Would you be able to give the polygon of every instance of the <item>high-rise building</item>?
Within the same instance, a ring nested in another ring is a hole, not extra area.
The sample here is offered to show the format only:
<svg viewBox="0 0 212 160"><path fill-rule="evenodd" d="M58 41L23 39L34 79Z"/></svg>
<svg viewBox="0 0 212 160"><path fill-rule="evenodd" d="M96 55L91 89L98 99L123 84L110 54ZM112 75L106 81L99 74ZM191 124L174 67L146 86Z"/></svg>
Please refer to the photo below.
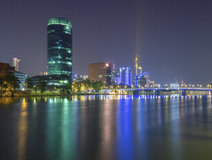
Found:
<svg viewBox="0 0 212 160"><path fill-rule="evenodd" d="M117 81L115 79L117 73L115 67L115 63L113 63L113 68L111 70L111 83L112 85L117 84ZM115 81L116 81L116 82L115 83Z"/></svg>
<svg viewBox="0 0 212 160"><path fill-rule="evenodd" d="M150 73L149 72L145 72L141 74L146 78L146 85L148 89L150 86L150 81L151 83L150 78Z"/></svg>
<svg viewBox="0 0 212 160"><path fill-rule="evenodd" d="M14 58L13 59L13 66L15 67L15 71L19 71L19 63L20 59Z"/></svg>
<svg viewBox="0 0 212 160"><path fill-rule="evenodd" d="M147 79L143 76L145 75L140 74L136 76L136 85L134 86L141 87L147 87Z"/></svg>
<svg viewBox="0 0 212 160"><path fill-rule="evenodd" d="M142 67L138 67L138 74L142 74Z"/></svg>
<svg viewBox="0 0 212 160"><path fill-rule="evenodd" d="M129 67L123 67L121 68L120 69L120 83L126 85L131 86L132 82L132 75L131 68Z"/></svg>
<svg viewBox="0 0 212 160"><path fill-rule="evenodd" d="M137 60L137 56L136 54L135 63L135 77L138 73L137 72L138 67Z"/></svg>
<svg viewBox="0 0 212 160"><path fill-rule="evenodd" d="M94 64L89 64L89 76L88 76L90 80L98 81L102 81L103 83L107 85L111 85L111 64L109 63L92 63Z"/></svg>
<svg viewBox="0 0 212 160"><path fill-rule="evenodd" d="M47 31L48 31L47 36L48 54L47 59L48 63L47 65L48 75L57 75L66 74L70 76L71 82L72 80L72 63L73 59L72 54L73 56L72 49L72 22L63 18L50 18L49 20L48 18Z"/></svg>

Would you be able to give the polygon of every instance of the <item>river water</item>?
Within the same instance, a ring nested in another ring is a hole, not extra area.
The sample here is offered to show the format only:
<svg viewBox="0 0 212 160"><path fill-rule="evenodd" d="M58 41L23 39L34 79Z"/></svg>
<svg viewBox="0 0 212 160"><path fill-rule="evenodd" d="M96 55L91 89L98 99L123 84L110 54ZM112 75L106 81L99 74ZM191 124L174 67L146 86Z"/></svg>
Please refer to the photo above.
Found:
<svg viewBox="0 0 212 160"><path fill-rule="evenodd" d="M91 95L65 98L55 97L51 97L9 98L0 98L0 159L5 160L9 159L26 160L191 160L212 160L212 96L180 96L176 95L168 96L138 96L126 95L95 96Z"/></svg>

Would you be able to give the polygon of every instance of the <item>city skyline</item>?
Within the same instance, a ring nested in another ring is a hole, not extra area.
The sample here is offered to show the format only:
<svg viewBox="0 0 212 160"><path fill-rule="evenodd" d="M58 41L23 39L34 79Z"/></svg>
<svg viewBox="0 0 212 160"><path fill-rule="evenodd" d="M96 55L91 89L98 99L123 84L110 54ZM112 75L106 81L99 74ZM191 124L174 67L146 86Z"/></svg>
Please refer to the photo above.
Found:
<svg viewBox="0 0 212 160"><path fill-rule="evenodd" d="M93 63L104 62L115 63L117 68L124 66L128 66L134 69L134 63L135 55L138 55L138 63L142 68L143 72L151 72L151 79L160 84L165 84L175 82L176 77L179 82L182 74L184 82L188 84L201 84L205 85L212 82L212 76L209 71L212 66L210 62L212 49L210 43L212 40L212 22L210 18L212 2L202 1L180 0L176 2L169 2L164 0L140 1L132 1L126 0L118 1L107 1L101 2L94 0L88 2L84 0L75 2L65 1L46 1L44 2L39 0L35 2L23 1L21 3L13 0L1 1L1 12L2 26L0 42L1 42L0 53L1 62L10 63L13 57L17 57L21 59L21 65L19 70L31 76L37 75L41 72L47 71L47 32L46 27L47 23L47 19L54 17L63 17L73 22L74 29L73 42L73 73L88 74L88 64Z"/></svg>

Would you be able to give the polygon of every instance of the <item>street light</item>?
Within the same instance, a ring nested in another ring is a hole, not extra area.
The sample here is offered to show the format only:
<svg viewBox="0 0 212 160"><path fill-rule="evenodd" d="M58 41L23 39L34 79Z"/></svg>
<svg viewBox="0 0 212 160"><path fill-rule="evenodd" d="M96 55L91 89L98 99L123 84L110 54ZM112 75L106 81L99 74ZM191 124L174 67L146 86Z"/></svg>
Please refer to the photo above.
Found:
<svg viewBox="0 0 212 160"><path fill-rule="evenodd" d="M199 86L202 87L202 85Z"/></svg>
<svg viewBox="0 0 212 160"><path fill-rule="evenodd" d="M194 87L194 85L191 86Z"/></svg>

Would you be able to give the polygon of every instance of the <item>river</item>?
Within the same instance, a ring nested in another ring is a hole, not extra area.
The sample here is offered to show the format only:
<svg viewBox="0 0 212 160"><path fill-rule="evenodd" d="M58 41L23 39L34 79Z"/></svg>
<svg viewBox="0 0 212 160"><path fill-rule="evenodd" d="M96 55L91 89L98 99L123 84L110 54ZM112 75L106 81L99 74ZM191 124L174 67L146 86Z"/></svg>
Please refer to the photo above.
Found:
<svg viewBox="0 0 212 160"><path fill-rule="evenodd" d="M165 96L143 96L121 95L91 95L87 96L75 96L67 98L55 97L38 97L12 98L8 97L0 98L0 159L4 160L8 159L27 160L191 160L208 160L212 159L212 107L211 96L181 96L177 95Z"/></svg>

